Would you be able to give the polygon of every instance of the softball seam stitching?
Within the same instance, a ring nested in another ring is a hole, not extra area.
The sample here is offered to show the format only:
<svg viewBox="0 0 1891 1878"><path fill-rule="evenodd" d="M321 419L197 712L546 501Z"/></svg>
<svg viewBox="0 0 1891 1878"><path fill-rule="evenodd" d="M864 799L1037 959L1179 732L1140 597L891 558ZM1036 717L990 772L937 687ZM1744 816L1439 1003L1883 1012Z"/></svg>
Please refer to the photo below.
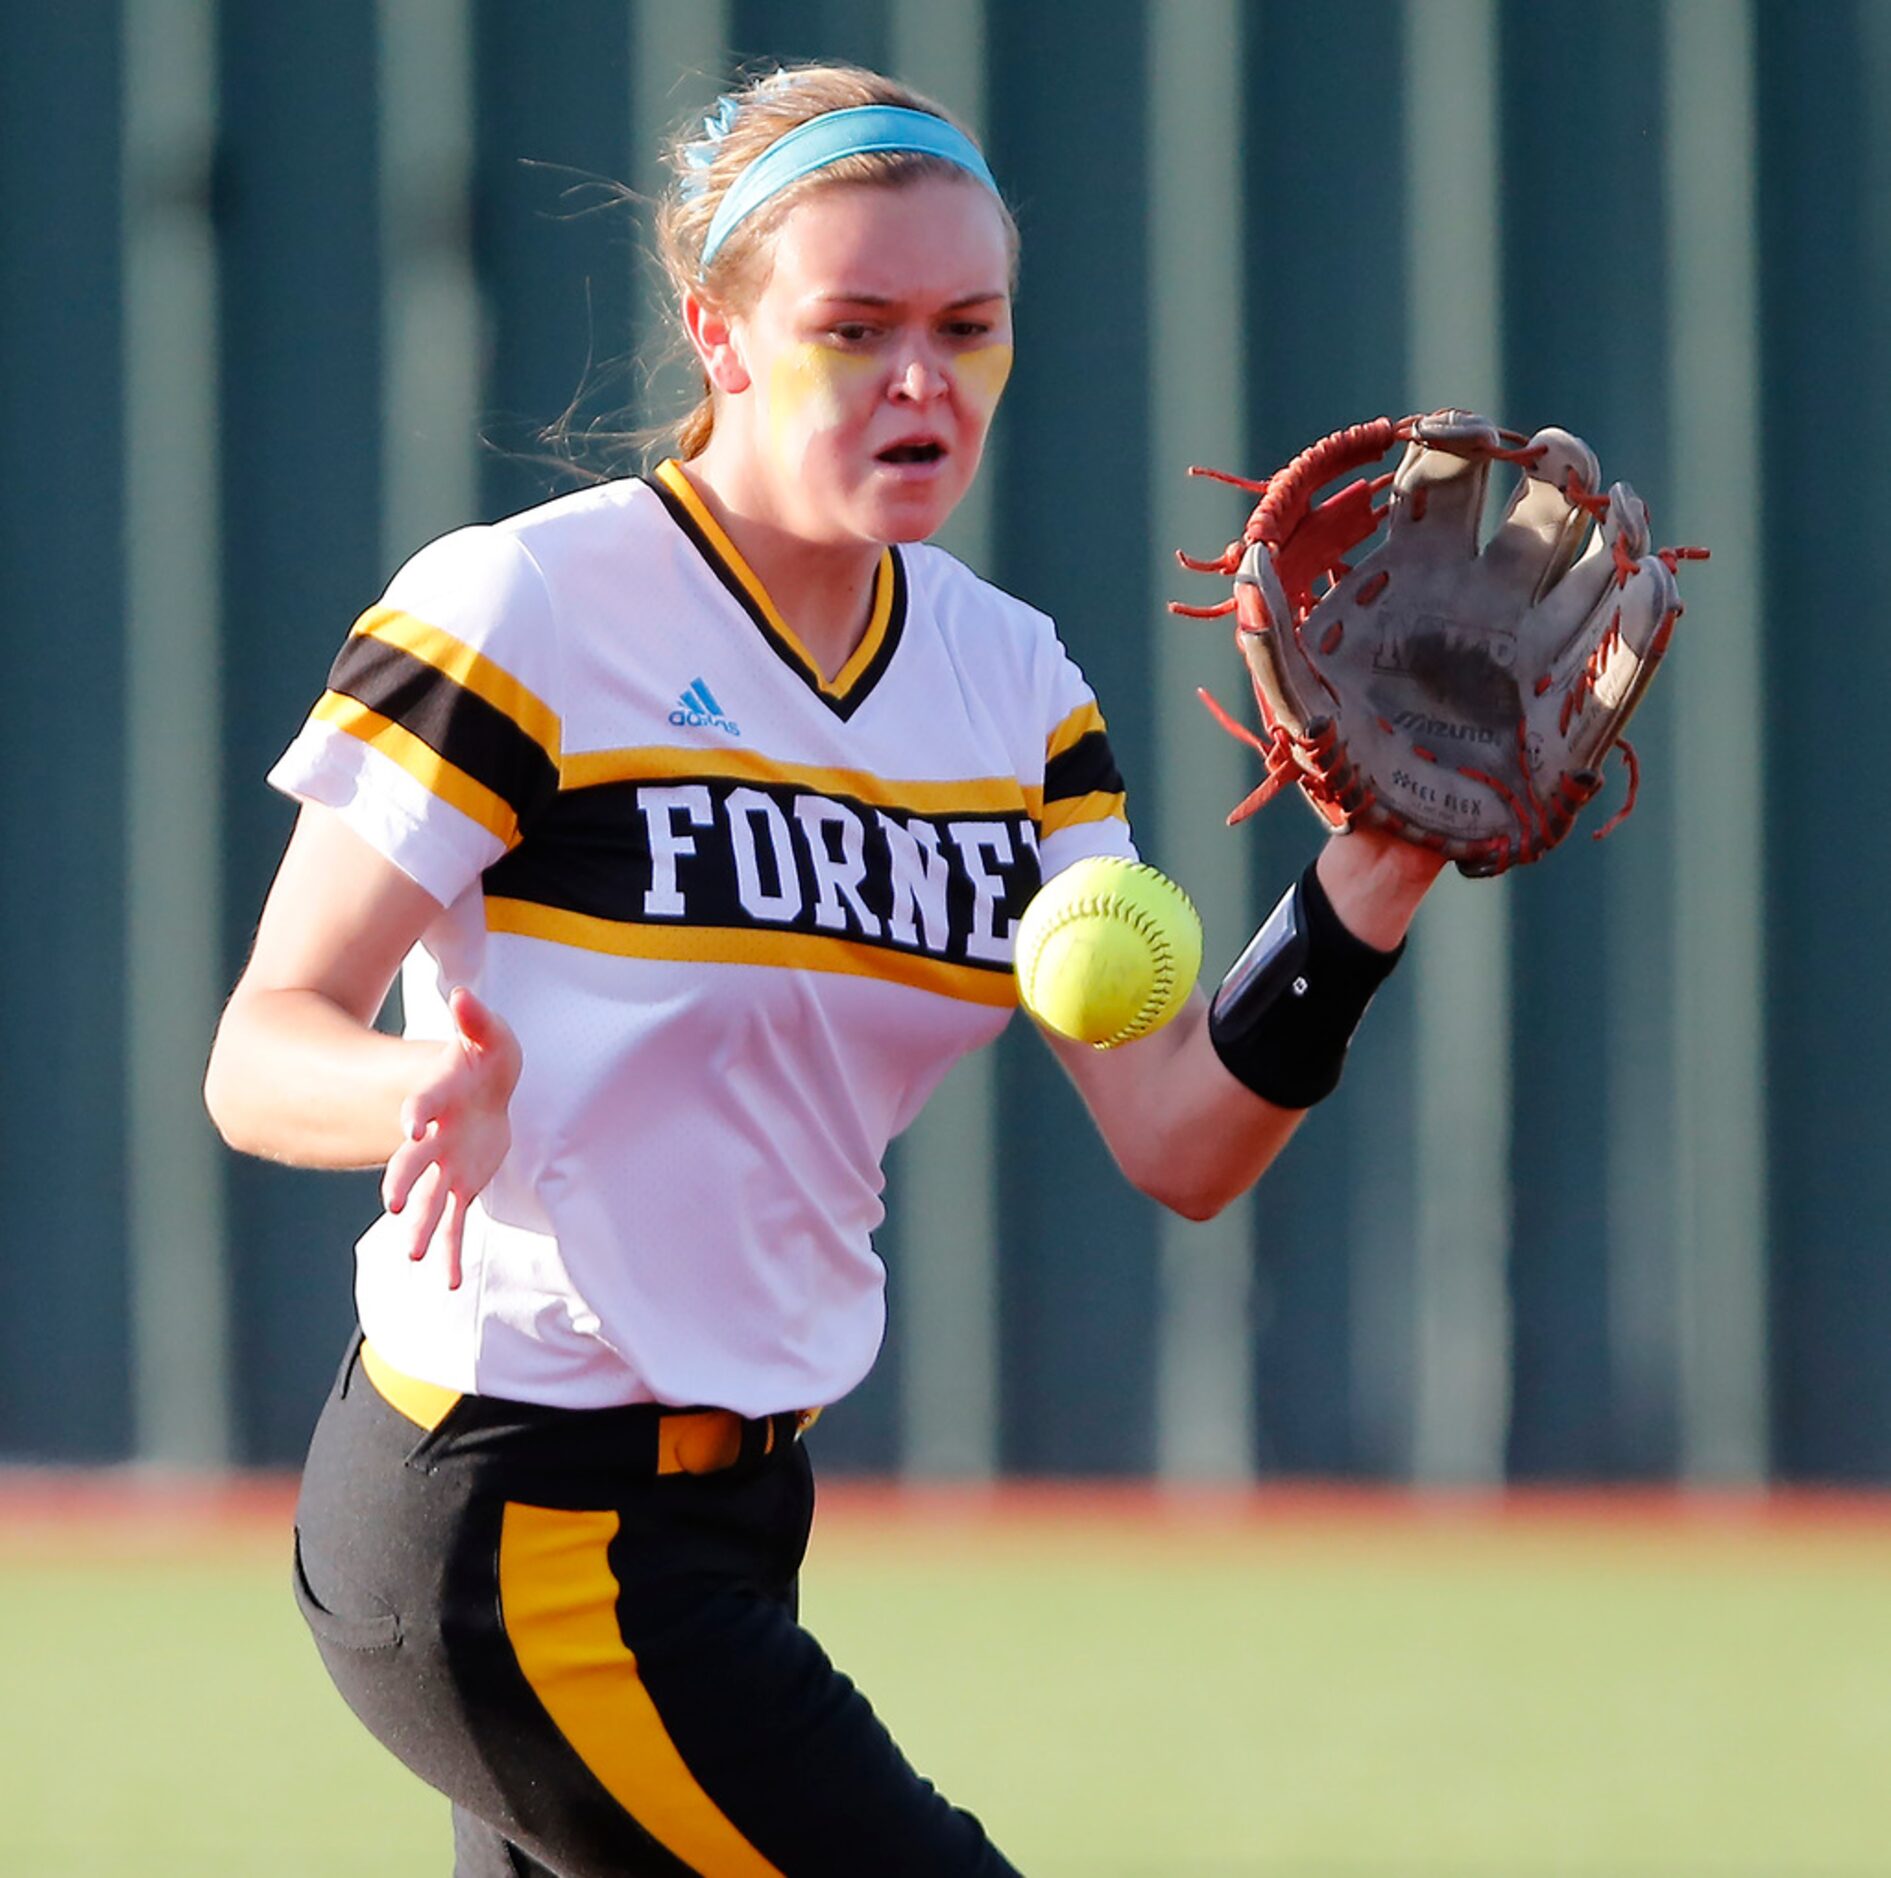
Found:
<svg viewBox="0 0 1891 1878"><path fill-rule="evenodd" d="M1175 981L1175 954L1166 932L1150 913L1110 895L1088 894L1068 904L1041 934L1025 965L1025 975L1034 976L1039 956L1052 937L1078 919L1101 914L1121 918L1150 945L1155 982L1150 995L1130 1022L1089 1047L1100 1049L1114 1047L1149 1033L1153 1014L1167 1006ZM1172 888L1191 913L1195 910L1188 894L1151 864L1129 863L1123 871L1153 876Z"/></svg>

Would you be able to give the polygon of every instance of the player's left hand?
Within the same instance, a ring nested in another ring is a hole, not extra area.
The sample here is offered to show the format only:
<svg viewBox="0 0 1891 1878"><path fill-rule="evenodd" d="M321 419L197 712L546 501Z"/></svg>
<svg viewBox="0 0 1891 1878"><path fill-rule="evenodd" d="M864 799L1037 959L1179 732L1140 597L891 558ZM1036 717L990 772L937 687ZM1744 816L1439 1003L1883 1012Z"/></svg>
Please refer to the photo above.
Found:
<svg viewBox="0 0 1891 1878"><path fill-rule="evenodd" d="M511 1143L508 1105L522 1068L521 1049L512 1030L467 988L458 987L448 1001L455 1034L440 1050L430 1071L401 1104L402 1144L388 1161L381 1188L387 1212L404 1217L407 1257L420 1261L437 1242L444 1256L449 1290L461 1286L465 1209L495 1174Z"/></svg>

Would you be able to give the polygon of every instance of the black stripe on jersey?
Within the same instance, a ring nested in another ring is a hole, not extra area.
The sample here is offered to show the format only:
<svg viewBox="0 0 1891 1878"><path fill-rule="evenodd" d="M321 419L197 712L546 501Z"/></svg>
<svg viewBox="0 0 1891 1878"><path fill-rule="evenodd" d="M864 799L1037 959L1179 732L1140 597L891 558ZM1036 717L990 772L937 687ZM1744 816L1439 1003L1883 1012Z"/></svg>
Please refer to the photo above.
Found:
<svg viewBox="0 0 1891 1878"><path fill-rule="evenodd" d="M407 651L366 633L351 636L336 658L329 677L329 689L352 698L411 732L447 761L501 797L521 820L557 794L558 767L543 747L497 707Z"/></svg>
<svg viewBox="0 0 1891 1878"><path fill-rule="evenodd" d="M728 564L682 501L655 477L642 478L718 580L745 611L776 656L840 719L849 721L878 684L903 637L909 588L899 548L891 547L892 590L889 616L882 642L871 663L842 696L825 690L801 654L781 636L738 574Z"/></svg>
<svg viewBox="0 0 1891 1878"><path fill-rule="evenodd" d="M1081 737L1069 748L1047 762L1044 777L1044 799L1045 803L1097 793L1123 793L1125 788L1106 734L1095 729Z"/></svg>
<svg viewBox="0 0 1891 1878"><path fill-rule="evenodd" d="M995 972L1010 970L1012 928L1040 881L1034 825L1026 812L922 815L782 783L704 777L679 781L607 783L561 793L538 818L524 841L483 875L485 894L610 921L656 926L774 931L838 939Z"/></svg>

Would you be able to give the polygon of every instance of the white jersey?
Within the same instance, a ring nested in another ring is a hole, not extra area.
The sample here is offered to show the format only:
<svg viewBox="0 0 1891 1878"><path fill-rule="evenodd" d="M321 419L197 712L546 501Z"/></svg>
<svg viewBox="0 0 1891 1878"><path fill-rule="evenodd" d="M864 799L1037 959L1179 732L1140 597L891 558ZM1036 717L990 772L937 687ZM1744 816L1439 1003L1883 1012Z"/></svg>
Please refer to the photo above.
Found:
<svg viewBox="0 0 1891 1878"><path fill-rule="evenodd" d="M831 1403L866 1374L884 1331L883 1269L873 1251L885 1151L959 1055L996 1037L1013 1008L1012 927L1039 880L1087 854L1132 855L1121 786L1095 699L1046 618L927 546L883 553L866 637L834 680L821 675L680 470L666 463L647 481L614 482L433 543L405 566L345 643L323 696L270 779L292 796L325 805L443 905L402 974L407 1035L447 1036L445 993L464 983L510 1022L524 1051L509 1156L467 1217L464 1285L449 1293L438 1258L409 1262L385 1216L357 1245L357 1303L367 1337L398 1370L456 1390L579 1408L649 1400L770 1413Z"/></svg>

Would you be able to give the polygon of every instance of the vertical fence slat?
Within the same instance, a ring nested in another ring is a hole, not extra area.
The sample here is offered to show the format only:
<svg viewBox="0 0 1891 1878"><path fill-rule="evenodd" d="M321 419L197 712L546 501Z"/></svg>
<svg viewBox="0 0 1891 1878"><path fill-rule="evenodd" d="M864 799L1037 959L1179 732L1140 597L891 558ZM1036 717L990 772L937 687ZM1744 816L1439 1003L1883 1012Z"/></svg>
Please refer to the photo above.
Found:
<svg viewBox="0 0 1891 1878"><path fill-rule="evenodd" d="M1145 818L1144 853L1185 885L1203 916L1209 981L1247 938L1250 845L1223 825L1228 807L1247 791L1249 763L1243 746L1212 731L1195 695L1197 685L1225 683L1230 671L1226 628L1164 616L1160 597L1181 591L1172 549L1200 532L1202 509L1184 472L1191 461L1233 466L1244 454L1242 410L1228 389L1245 381L1241 248L1227 233L1242 228L1241 20L1236 0L1197 0L1188 7L1151 9L1145 51L1149 88L1148 178L1145 199L1149 247L1149 502L1156 763L1155 814ZM1156 1460L1165 1478L1239 1479L1251 1472L1254 1443L1250 1304L1253 1201L1244 1198L1204 1225L1164 1215L1158 1237L1161 1274L1156 1360Z"/></svg>
<svg viewBox="0 0 1891 1878"><path fill-rule="evenodd" d="M889 1197L898 1252L890 1299L901 1351L901 1467L915 1477L978 1479L990 1476L997 1466L998 1436L996 1059L989 1050L960 1062L895 1151L889 1170ZM984 0L944 7L931 0L891 0L891 61L895 74L943 103L982 137L986 110ZM996 447L939 542L981 573L990 569L992 497L1003 450Z"/></svg>
<svg viewBox="0 0 1891 1878"><path fill-rule="evenodd" d="M226 6L217 10L221 144L218 207L222 384L219 405L226 887L222 970L235 977L295 811L262 780L317 696L337 646L382 585L379 159L374 0L336 0L316 9ZM373 1175L302 1170L227 1156L236 1387L244 1460L279 1464L300 1456L352 1318L352 1244L376 1210Z"/></svg>
<svg viewBox="0 0 1891 1878"><path fill-rule="evenodd" d="M126 569L125 938L128 1207L135 1443L143 1460L210 1467L232 1456L229 1301L222 1149L191 1089L221 1004L222 818L220 792L202 787L204 752L216 749L221 727L218 489L218 330L211 194L217 94L213 16L208 0L125 0L123 97Z"/></svg>
<svg viewBox="0 0 1891 1878"><path fill-rule="evenodd" d="M1767 1467L1765 1240L1767 1212L1764 1033L1764 737L1729 737L1728 726L1764 724L1759 606L1762 532L1752 523L1761 515L1753 30L1746 0L1671 0L1666 11L1674 444L1677 530L1722 520L1714 539L1712 656L1693 658L1678 697L1678 811L1674 937L1677 1026L1675 1182L1679 1205L1680 1436L1682 1473L1689 1480L1720 1483L1759 1480Z"/></svg>
<svg viewBox="0 0 1891 1878"><path fill-rule="evenodd" d="M133 1438L126 1203L124 746L122 321L123 89L114 9L12 8L0 73L0 394L0 622L10 719L0 758L0 1136L0 1435L15 1452L53 1461L122 1458Z"/></svg>
<svg viewBox="0 0 1891 1878"><path fill-rule="evenodd" d="M635 365L630 389L642 426L671 422L692 402L695 380L678 349L678 316L667 279L657 261L650 209L671 180L660 158L664 138L688 114L706 114L719 90L728 53L729 21L726 0L694 0L683 6L663 0L636 0L631 17L631 166L628 179L645 199L636 218L633 315Z"/></svg>
<svg viewBox="0 0 1891 1878"><path fill-rule="evenodd" d="M482 323L471 258L472 122L472 35L469 0L379 0L380 203L382 286L382 537L384 562L391 569L427 541L473 519L477 500L477 438Z"/></svg>
<svg viewBox="0 0 1891 1878"><path fill-rule="evenodd" d="M1244 185L1245 441L1237 469L1264 474L1320 434L1374 413L1406 408L1403 132L1396 106L1403 73L1401 0L1350 0L1341 8L1272 1L1243 10ZM1257 1192L1253 1313L1256 1467L1271 1473L1404 1472L1409 1446L1411 1347L1411 1029L1414 977L1401 970L1375 1002L1339 1091L1311 1115ZM1320 846L1322 823L1292 795L1234 832L1255 887L1248 918L1257 921ZM1187 546L1212 549L1242 525L1250 498L1198 485ZM1332 138L1329 95L1306 74L1344 70L1354 95L1387 99L1387 110L1355 114L1343 139ZM1225 636L1214 688L1225 703L1253 711L1247 678ZM1259 778L1250 762L1242 793Z"/></svg>
<svg viewBox="0 0 1891 1878"><path fill-rule="evenodd" d="M1408 968L1418 982L1415 1051L1417 1142L1414 1469L1420 1480L1482 1482L1502 1478L1508 1406L1509 1325L1506 1280L1510 1225L1510 1022L1508 893L1505 882L1467 882L1447 874L1415 928ZM1499 155L1497 135L1497 15L1493 0L1407 0L1406 160L1409 196L1410 374L1416 405L1456 404L1497 416L1502 409Z"/></svg>
<svg viewBox="0 0 1891 1878"><path fill-rule="evenodd" d="M1110 32L1097 33L1091 0L1044 0L989 11L994 166L1022 206L1024 287L1017 307L1018 368L1012 382L991 573L1052 615L1101 700L1136 820L1150 813L1152 721L1146 499L1146 407L1136 391L1148 372L1146 220L1132 208L1145 184L1146 86L1131 45L1142 45L1140 3L1110 8ZM1005 1037L1000 1054L1001 1270L1004 1461L1022 1471L1097 1473L1146 1470L1153 1462L1156 1208L1129 1191L1049 1053L1022 1022Z"/></svg>

